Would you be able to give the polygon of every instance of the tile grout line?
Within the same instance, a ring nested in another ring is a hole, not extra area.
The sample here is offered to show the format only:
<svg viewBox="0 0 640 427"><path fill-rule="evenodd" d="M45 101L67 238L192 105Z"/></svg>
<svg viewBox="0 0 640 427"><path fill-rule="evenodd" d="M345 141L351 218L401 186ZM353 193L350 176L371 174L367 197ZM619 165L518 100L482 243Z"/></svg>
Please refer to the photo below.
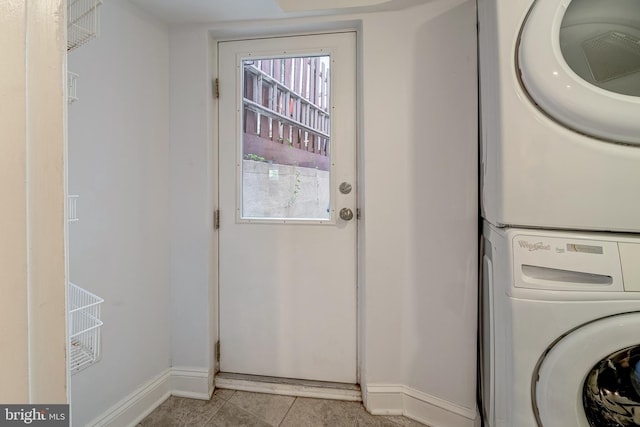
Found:
<svg viewBox="0 0 640 427"><path fill-rule="evenodd" d="M276 427L280 427L282 425L289 414L296 401L298 400L298 397L294 397L294 399L288 409L281 421L280 421Z"/></svg>
<svg viewBox="0 0 640 427"><path fill-rule="evenodd" d="M233 407L237 410L246 414L247 414L253 418L258 420L268 425L272 425L269 422L260 416L251 411L247 409L245 409L235 404L229 400L224 405L228 404Z"/></svg>
<svg viewBox="0 0 640 427"><path fill-rule="evenodd" d="M270 421L266 419L264 415L254 411L254 407L252 406L248 408L244 408L238 405L231 401L231 397L228 402L235 407L244 411L245 412L250 414L264 422L265 422L272 427L278 427L288 412L295 401L295 396L293 400L288 407L286 412L284 416L280 422L276 422L276 424L274 424ZM261 394L271 396L276 398L281 397L290 397L286 395L267 394L261 393L248 392L240 391L235 391L232 397L236 396L239 392L243 393L254 394Z"/></svg>
<svg viewBox="0 0 640 427"><path fill-rule="evenodd" d="M225 399L225 398L220 397L220 399L226 402L230 400L236 393L237 390L225 389L218 389L220 390L224 390L231 391L231 393L229 397Z"/></svg>
<svg viewBox="0 0 640 427"><path fill-rule="evenodd" d="M212 422L219 414L223 407L228 403L228 399L223 398L221 395L216 395L214 389L214 392L210 400L209 399L209 403L215 398L219 399L222 403L218 409L207 419L203 425L206 426ZM231 397L235 394L235 390L231 395L230 397Z"/></svg>
<svg viewBox="0 0 640 427"><path fill-rule="evenodd" d="M213 424L218 420L224 422L225 417L221 417L221 413L223 409L233 408L262 422L266 422L270 427L281 427L285 425L288 418L291 414L293 407L300 397L292 396L293 400L286 410L280 421L277 421L273 424L259 414L252 411L253 408L244 409L231 401L239 392L234 390L232 393L224 393L223 396L229 396L229 399L223 399L220 395L216 396L220 401L220 405L201 425L202 419L197 426L203 426L207 424ZM394 416L388 416L380 415L380 420L384 420L384 423L391 426L402 427L406 425L402 420L403 416L398 417ZM354 420L351 427L358 427L363 419L361 413L367 413L366 408L360 403L356 412ZM166 401L162 402L154 412L166 406L166 411L171 404L171 400L182 401L191 401L193 399L170 396ZM427 424L421 424L414 420L415 424L411 421L410 425L414 426L422 425L429 427ZM135 427L144 427L146 418L142 420ZM173 419L173 411L169 410L168 413L170 418ZM346 404L351 406L351 403L343 402L342 405ZM320 399L328 402L330 400ZM293 417L298 415L295 413Z"/></svg>
<svg viewBox="0 0 640 427"><path fill-rule="evenodd" d="M223 400L223 403L207 421L204 425L206 426L207 425L211 423L219 414L224 407L230 402L226 401L228 400L220 399Z"/></svg>
<svg viewBox="0 0 640 427"><path fill-rule="evenodd" d="M216 409L214 413L205 421L203 425L205 426L209 424L218 414L223 407L225 406L228 401L224 399L220 398L221 402L222 400L222 405ZM211 401L207 402L210 403Z"/></svg>

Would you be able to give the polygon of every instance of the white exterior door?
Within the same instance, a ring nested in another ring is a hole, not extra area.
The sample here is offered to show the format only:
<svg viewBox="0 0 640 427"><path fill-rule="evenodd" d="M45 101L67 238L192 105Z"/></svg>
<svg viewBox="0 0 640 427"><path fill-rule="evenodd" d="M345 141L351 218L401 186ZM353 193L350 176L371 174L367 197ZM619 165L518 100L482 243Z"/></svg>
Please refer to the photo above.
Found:
<svg viewBox="0 0 640 427"><path fill-rule="evenodd" d="M224 372L351 383L356 383L356 271L356 97L355 33L332 34L225 42L219 44L219 68L220 90L219 104L220 284L220 369Z"/></svg>

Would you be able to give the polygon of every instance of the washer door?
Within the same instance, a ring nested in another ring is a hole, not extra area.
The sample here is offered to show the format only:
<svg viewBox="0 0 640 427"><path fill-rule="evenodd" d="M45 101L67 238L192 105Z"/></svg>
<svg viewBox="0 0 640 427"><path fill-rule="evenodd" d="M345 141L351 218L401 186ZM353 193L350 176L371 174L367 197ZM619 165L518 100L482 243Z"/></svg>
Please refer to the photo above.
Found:
<svg viewBox="0 0 640 427"><path fill-rule="evenodd" d="M523 86L535 103L551 117L566 126L582 133L606 140L630 144L640 145L640 49L640 0L537 0L532 7L521 33L518 49L517 60Z"/></svg>
<svg viewBox="0 0 640 427"><path fill-rule="evenodd" d="M640 426L640 311L599 319L574 330L560 339L543 355L536 371L533 376L532 388L533 408L540 427L627 427Z"/></svg>

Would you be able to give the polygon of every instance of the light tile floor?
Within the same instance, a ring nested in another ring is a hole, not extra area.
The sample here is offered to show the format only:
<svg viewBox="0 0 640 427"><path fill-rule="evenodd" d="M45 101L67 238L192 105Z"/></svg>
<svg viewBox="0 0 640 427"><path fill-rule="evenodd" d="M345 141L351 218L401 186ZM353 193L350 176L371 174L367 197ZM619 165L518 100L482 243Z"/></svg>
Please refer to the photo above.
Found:
<svg viewBox="0 0 640 427"><path fill-rule="evenodd" d="M210 401L171 397L164 402L139 424L138 427L171 427L175 426L212 427L325 427L421 427L425 425L401 416L371 416L361 403L285 396L220 389L216 389Z"/></svg>

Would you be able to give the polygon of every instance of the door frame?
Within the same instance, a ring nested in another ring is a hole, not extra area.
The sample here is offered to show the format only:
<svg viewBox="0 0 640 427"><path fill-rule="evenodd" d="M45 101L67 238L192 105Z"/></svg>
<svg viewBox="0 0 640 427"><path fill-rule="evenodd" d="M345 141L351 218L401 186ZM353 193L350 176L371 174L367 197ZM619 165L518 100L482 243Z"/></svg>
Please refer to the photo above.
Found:
<svg viewBox="0 0 640 427"><path fill-rule="evenodd" d="M212 205L214 219L220 205L219 194L220 181L219 158L219 104L216 93L219 89L217 81L218 73L218 43L228 42L267 38L292 37L350 32L355 33L356 65L355 114L358 123L356 124L355 159L356 205L357 212L356 221L356 355L356 384L362 384L362 369L364 358L364 337L362 326L365 313L363 301L364 284L363 251L363 222L364 192L360 189L364 184L364 177L362 165L364 151L362 141L363 130L362 111L362 38L360 22L348 21L344 23L322 22L304 25L305 31L299 30L303 25L292 23L283 24L277 28L246 27L240 30L229 28L216 31L209 31L209 66L212 84L213 99L211 111L211 125L210 129L212 145L210 161L211 179L214 183L212 187ZM220 281L219 270L220 244L218 230L214 230L212 244L214 256L212 261L211 278L212 285L211 294L215 300L212 309L210 322L214 347L212 352L213 382L220 371L219 354L220 322ZM317 397L323 397L321 392Z"/></svg>

